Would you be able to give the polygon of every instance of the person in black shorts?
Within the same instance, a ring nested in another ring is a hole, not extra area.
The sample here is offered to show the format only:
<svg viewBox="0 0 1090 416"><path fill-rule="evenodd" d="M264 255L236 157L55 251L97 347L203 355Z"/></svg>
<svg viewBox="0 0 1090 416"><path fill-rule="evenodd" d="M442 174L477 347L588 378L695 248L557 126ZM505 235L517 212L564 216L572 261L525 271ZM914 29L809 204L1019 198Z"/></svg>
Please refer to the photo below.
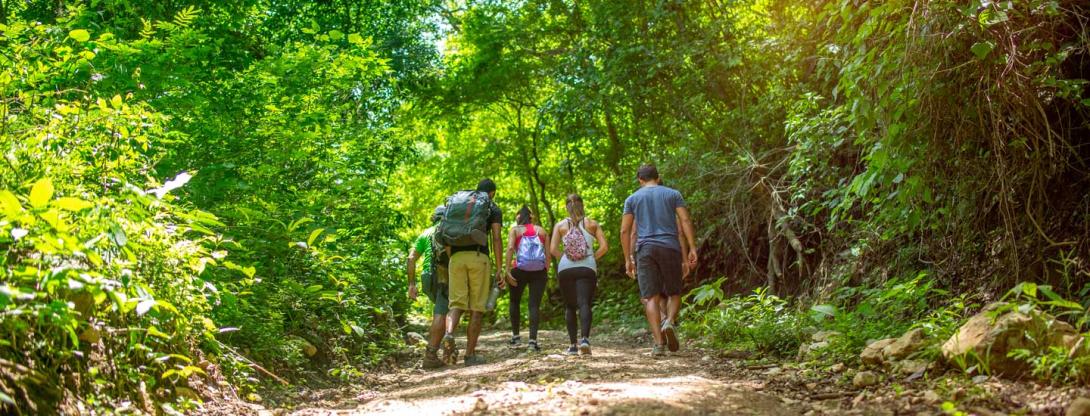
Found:
<svg viewBox="0 0 1090 416"><path fill-rule="evenodd" d="M642 165L636 174L641 187L625 200L621 228L621 240L624 252L627 274L631 277L638 279L641 297L645 308L645 315L655 342L651 353L654 357L663 355L666 349L677 352L679 345L674 326L680 306L681 299L684 255L690 267L695 267L698 260L697 248L693 240L694 231L688 209L679 191L658 184L659 175L655 165ZM666 298L666 320L661 319L660 299ZM688 253L683 253L679 235L684 235ZM684 231L679 233L679 222ZM633 235L636 244L633 248Z"/></svg>

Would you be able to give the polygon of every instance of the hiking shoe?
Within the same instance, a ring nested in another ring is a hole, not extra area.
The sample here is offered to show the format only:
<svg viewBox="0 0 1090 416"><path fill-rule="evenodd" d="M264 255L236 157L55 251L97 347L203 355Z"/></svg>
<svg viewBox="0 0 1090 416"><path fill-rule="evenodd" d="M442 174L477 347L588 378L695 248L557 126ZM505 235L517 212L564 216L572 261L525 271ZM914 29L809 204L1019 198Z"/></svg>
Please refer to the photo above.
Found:
<svg viewBox="0 0 1090 416"><path fill-rule="evenodd" d="M571 345L564 354L569 355L578 355L579 351L579 350L576 345Z"/></svg>
<svg viewBox="0 0 1090 416"><path fill-rule="evenodd" d="M429 350L425 353L422 365L422 369L432 369L439 368L445 366L445 363L441 360L439 358L437 354L438 350Z"/></svg>
<svg viewBox="0 0 1090 416"><path fill-rule="evenodd" d="M520 336L516 335L514 335L508 342L509 346L513 347L517 347L521 342L521 340Z"/></svg>
<svg viewBox="0 0 1090 416"><path fill-rule="evenodd" d="M668 320L663 321L661 329L663 335L666 341L669 351L674 352L678 351L679 348L679 344L675 329L672 323Z"/></svg>
<svg viewBox="0 0 1090 416"><path fill-rule="evenodd" d="M469 355L465 357L464 364L466 366L473 366L483 364L487 361L479 355L475 354L473 355Z"/></svg>
<svg viewBox="0 0 1090 416"><path fill-rule="evenodd" d="M458 351L457 350L455 340L452 334L448 334L443 337L441 344L442 344L443 356L442 361L447 364L454 364L457 360Z"/></svg>
<svg viewBox="0 0 1090 416"><path fill-rule="evenodd" d="M541 350L538 343L536 339L532 339L528 341L528 351L531 352L540 352Z"/></svg>
<svg viewBox="0 0 1090 416"><path fill-rule="evenodd" d="M665 355L665 349L666 349L665 345L657 344L652 347L652 350L650 354L653 357L661 357Z"/></svg>
<svg viewBox="0 0 1090 416"><path fill-rule="evenodd" d="M578 348L580 356L581 355L591 355L591 347L588 339L584 338L581 342Z"/></svg>

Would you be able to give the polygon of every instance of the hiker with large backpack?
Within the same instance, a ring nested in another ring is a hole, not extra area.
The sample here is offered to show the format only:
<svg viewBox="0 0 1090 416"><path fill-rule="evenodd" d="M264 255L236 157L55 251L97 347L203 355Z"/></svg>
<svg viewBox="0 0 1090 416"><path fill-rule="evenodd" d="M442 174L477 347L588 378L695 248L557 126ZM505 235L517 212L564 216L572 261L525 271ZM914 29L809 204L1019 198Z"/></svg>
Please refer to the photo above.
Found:
<svg viewBox="0 0 1090 416"><path fill-rule="evenodd" d="M591 349L589 338L592 320L592 306L597 286L597 261L608 252L608 244L600 223L586 217L583 199L578 194L570 194L566 200L565 206L569 217L554 226L550 248L551 254L559 259L557 270L558 281L565 301L567 330L571 347L565 352L570 355L580 354L589 356ZM564 247L563 251L558 250L561 242ZM581 339L577 345L577 332ZM597 250L594 249L594 241L598 244Z"/></svg>
<svg viewBox="0 0 1090 416"><path fill-rule="evenodd" d="M495 271L495 284L502 287L504 283L502 276L503 256L501 235L502 213L493 200L496 190L496 184L490 179L483 179L474 190L460 191L449 197L446 206L446 211L435 232L435 241L450 257L448 271L450 311L447 316L446 333L442 341L442 348L445 356L454 356L456 348L454 334L464 311L470 311L470 320L467 330L466 352L464 364L468 366L484 363L484 359L475 352L481 329L482 319L492 283L490 269ZM494 270L489 261L490 251L495 254ZM488 249L491 241L492 250Z"/></svg>
<svg viewBox="0 0 1090 416"><path fill-rule="evenodd" d="M687 205L678 191L659 184L659 174L654 165L642 165L636 173L641 187L625 200L621 228L621 240L623 248L627 274L638 280L641 298L645 308L645 315L655 342L652 348L651 356L663 356L666 350L677 351L679 347L675 326L681 300L683 263L687 262L690 268L697 266L698 254L693 239L694 233ZM659 305L662 298L666 298L666 320L662 319ZM679 236L686 238L687 253L683 252ZM683 230L679 231L679 221Z"/></svg>
<svg viewBox="0 0 1090 416"><path fill-rule="evenodd" d="M531 210L525 204L516 215L516 226L510 228L508 240L506 258L512 259L508 265L512 267L505 273L506 282L509 288L510 296L509 312L512 328L512 337L509 343L512 347L517 347L521 341L519 332L521 320L520 314L522 293L528 287L529 332L528 350L535 352L540 351L537 337L540 318L540 304L546 287L548 270L551 262L551 256L546 248L550 244L544 228L534 224Z"/></svg>
<svg viewBox="0 0 1090 416"><path fill-rule="evenodd" d="M438 356L439 343L445 332L446 316L449 311L448 290L445 259L441 259L439 253L433 253L433 236L439 222L445 212L445 206L440 205L433 212L431 218L432 226L423 231L417 238L410 249L407 266L408 284L408 298L415 300L419 292L416 282L416 264L420 258L424 258L423 269L421 275L421 287L424 293L433 303L433 314L427 340L428 345L423 360L422 367L428 369L442 367L445 363Z"/></svg>

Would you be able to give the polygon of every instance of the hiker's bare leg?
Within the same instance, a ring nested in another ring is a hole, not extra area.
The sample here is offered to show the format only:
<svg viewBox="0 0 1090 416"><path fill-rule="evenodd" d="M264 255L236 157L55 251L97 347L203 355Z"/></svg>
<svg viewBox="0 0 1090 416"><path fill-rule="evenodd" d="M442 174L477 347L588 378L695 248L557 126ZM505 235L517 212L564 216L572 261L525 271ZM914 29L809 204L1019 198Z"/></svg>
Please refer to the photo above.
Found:
<svg viewBox="0 0 1090 416"><path fill-rule="evenodd" d="M672 295L667 298L664 303L666 303L666 312L667 318L671 323L676 324L677 316L679 312L681 301L680 295Z"/></svg>
<svg viewBox="0 0 1090 416"><path fill-rule="evenodd" d="M659 300L662 295L656 295L644 301L645 311L645 315L649 325L652 334L656 344L660 345L664 343L664 341L660 326L661 324L661 319L659 307Z"/></svg>
<svg viewBox="0 0 1090 416"><path fill-rule="evenodd" d="M446 333L449 334L454 335L457 329L462 313L461 309L454 309L452 308L449 312L447 316L446 323Z"/></svg>
<svg viewBox="0 0 1090 416"><path fill-rule="evenodd" d="M438 348L440 342L445 333L447 323L446 320L446 315L440 314L434 314L431 326L429 330L428 343L428 347L432 349Z"/></svg>
<svg viewBox="0 0 1090 416"><path fill-rule="evenodd" d="M467 328L467 339L466 356L468 357L474 355L478 338L481 332L482 327L483 313L474 311L471 312L469 324Z"/></svg>
<svg viewBox="0 0 1090 416"><path fill-rule="evenodd" d="M673 320L667 315L668 307L667 297L659 295L658 300L660 315L660 319L663 320L670 319L672 323Z"/></svg>

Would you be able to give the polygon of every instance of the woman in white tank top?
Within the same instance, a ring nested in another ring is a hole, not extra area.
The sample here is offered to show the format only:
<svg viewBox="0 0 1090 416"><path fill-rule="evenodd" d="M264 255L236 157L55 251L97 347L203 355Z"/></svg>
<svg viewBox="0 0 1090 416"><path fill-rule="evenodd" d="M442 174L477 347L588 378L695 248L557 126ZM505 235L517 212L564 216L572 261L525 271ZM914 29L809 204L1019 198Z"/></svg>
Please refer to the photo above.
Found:
<svg viewBox="0 0 1090 416"><path fill-rule="evenodd" d="M586 217L582 199L577 194L571 194L566 201L566 207L569 217L554 227L550 247L551 255L560 259L557 270L558 282L565 300L567 329L571 344L567 354L591 354L589 336L592 319L592 306L597 284L597 261L608 252L608 244L602 228L597 222ZM581 336L581 342L577 343L577 331ZM565 245L563 251L558 248L561 244Z"/></svg>

